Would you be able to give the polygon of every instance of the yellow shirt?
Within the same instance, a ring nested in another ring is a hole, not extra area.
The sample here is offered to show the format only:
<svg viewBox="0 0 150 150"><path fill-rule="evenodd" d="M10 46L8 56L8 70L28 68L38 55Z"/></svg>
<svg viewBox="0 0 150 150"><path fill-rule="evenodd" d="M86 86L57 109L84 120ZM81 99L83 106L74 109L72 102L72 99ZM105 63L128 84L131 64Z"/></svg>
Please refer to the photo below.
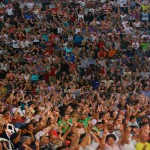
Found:
<svg viewBox="0 0 150 150"><path fill-rule="evenodd" d="M143 149L145 144L146 145L146 149L144 149L145 150L150 150L150 144L148 142L144 143L138 142L136 145L136 150L144 150Z"/></svg>
<svg viewBox="0 0 150 150"><path fill-rule="evenodd" d="M143 11L148 11L149 7L149 5L141 5Z"/></svg>
<svg viewBox="0 0 150 150"><path fill-rule="evenodd" d="M0 86L0 93L2 93L6 94L7 90L3 85L1 88Z"/></svg>

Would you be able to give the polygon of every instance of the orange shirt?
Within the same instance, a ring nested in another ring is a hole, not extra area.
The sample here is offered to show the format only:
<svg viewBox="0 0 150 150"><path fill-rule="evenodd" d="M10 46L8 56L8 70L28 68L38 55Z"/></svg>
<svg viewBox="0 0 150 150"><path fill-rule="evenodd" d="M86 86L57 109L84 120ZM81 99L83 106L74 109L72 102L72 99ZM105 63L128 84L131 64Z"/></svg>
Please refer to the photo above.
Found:
<svg viewBox="0 0 150 150"><path fill-rule="evenodd" d="M108 55L108 57L112 57L116 54L116 50L109 50Z"/></svg>

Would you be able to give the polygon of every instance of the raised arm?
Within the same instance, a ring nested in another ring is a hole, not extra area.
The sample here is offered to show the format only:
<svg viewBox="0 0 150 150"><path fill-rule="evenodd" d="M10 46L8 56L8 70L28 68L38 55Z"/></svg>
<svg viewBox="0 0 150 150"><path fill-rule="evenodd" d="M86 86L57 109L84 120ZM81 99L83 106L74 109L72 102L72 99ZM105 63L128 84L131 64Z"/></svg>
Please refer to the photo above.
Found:
<svg viewBox="0 0 150 150"><path fill-rule="evenodd" d="M15 144L19 142L21 134L21 130L19 130L17 134L17 137L13 139L13 143L15 143Z"/></svg>
<svg viewBox="0 0 150 150"><path fill-rule="evenodd" d="M139 3L140 7L142 5L140 1L136 0L135 0L138 5Z"/></svg>

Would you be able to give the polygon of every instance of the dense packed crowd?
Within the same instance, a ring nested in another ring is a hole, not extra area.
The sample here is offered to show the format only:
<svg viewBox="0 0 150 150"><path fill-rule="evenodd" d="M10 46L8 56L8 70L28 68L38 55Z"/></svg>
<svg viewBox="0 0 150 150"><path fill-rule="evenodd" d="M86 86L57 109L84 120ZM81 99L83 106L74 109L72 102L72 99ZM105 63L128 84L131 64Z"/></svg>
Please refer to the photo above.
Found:
<svg viewBox="0 0 150 150"><path fill-rule="evenodd" d="M149 1L133 0L11 0L0 0L0 150L150 150L150 78L150 6Z"/></svg>

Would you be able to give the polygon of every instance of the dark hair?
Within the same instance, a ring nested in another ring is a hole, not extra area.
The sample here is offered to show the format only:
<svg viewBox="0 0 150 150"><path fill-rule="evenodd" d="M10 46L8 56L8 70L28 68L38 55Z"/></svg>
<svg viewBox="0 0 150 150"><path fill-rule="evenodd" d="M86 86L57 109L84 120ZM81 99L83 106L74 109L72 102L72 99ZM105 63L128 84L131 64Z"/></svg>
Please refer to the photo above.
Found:
<svg viewBox="0 0 150 150"><path fill-rule="evenodd" d="M8 109L4 109L3 114L6 114L4 113L9 112L9 110Z"/></svg>
<svg viewBox="0 0 150 150"><path fill-rule="evenodd" d="M21 126L20 129L23 130L27 129L27 127L25 126Z"/></svg>
<svg viewBox="0 0 150 150"><path fill-rule="evenodd" d="M149 124L148 122L140 122L139 124L140 128L146 125L150 125Z"/></svg>
<svg viewBox="0 0 150 150"><path fill-rule="evenodd" d="M130 116L130 120L135 119L137 117L133 116Z"/></svg>
<svg viewBox="0 0 150 150"><path fill-rule="evenodd" d="M106 140L107 142L109 138L113 138L115 142L116 140L116 136L114 134L110 134L106 136Z"/></svg>
<svg viewBox="0 0 150 150"><path fill-rule="evenodd" d="M102 124L104 124L104 121L100 121L102 122L98 122L97 125Z"/></svg>
<svg viewBox="0 0 150 150"><path fill-rule="evenodd" d="M31 122L29 123L28 123L24 126L26 126L27 129L30 124L33 125Z"/></svg>
<svg viewBox="0 0 150 150"><path fill-rule="evenodd" d="M132 130L139 127L137 126L131 125L133 126L129 126L131 127L131 131L134 131Z"/></svg>

